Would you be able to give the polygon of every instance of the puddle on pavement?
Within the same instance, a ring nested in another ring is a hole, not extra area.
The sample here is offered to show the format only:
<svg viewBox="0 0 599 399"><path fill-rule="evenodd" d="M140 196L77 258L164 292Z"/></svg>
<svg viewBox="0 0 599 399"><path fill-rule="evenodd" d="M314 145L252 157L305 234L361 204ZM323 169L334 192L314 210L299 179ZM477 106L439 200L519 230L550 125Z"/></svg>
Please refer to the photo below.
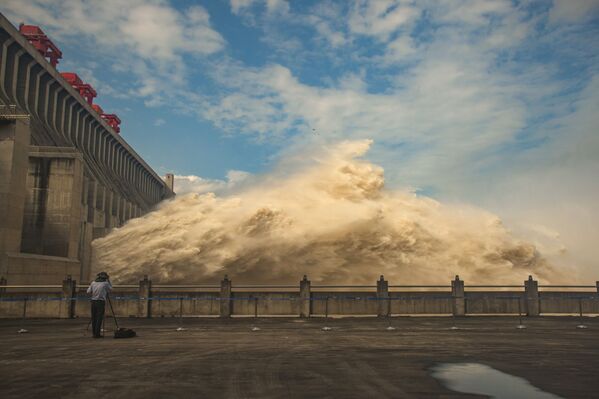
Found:
<svg viewBox="0 0 599 399"><path fill-rule="evenodd" d="M502 372L484 364L472 363L446 363L435 366L432 370L432 376L439 380L448 388L456 392L486 395L492 398L501 399L559 399L559 396L543 391L533 386L525 379Z"/></svg>

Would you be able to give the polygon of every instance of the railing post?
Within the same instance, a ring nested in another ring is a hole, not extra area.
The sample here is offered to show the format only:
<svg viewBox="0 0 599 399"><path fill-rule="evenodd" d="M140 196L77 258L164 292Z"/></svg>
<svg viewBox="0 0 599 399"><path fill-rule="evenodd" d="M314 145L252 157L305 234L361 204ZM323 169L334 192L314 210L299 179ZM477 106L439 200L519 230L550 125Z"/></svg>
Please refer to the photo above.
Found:
<svg viewBox="0 0 599 399"><path fill-rule="evenodd" d="M599 292L599 281L596 281L596 287L598 294Z"/></svg>
<svg viewBox="0 0 599 399"><path fill-rule="evenodd" d="M151 291L152 283L146 274L143 279L139 281L138 296L138 317L143 318L152 318L152 299L151 301L152 293L152 289Z"/></svg>
<svg viewBox="0 0 599 399"><path fill-rule="evenodd" d="M6 278L2 277L0 277L0 294L2 294L6 292L6 288L2 288L7 285L7 281ZM598 283L598 289L599 287L599 281Z"/></svg>
<svg viewBox="0 0 599 399"><path fill-rule="evenodd" d="M231 281L226 274L224 278L221 282L220 295L220 318L229 318L232 314L232 302L231 296L232 294Z"/></svg>
<svg viewBox="0 0 599 399"><path fill-rule="evenodd" d="M377 298L378 306L377 317L386 317L390 315L389 296L388 285L388 281L385 280L382 274L377 282Z"/></svg>
<svg viewBox="0 0 599 399"><path fill-rule="evenodd" d="M65 279L62 283L62 291L61 314L61 318L73 318L75 314L76 298L76 281L72 279L71 275L67 275Z"/></svg>
<svg viewBox="0 0 599 399"><path fill-rule="evenodd" d="M299 294L300 302L300 317L305 318L309 318L311 314L311 284L310 280L308 280L305 274L300 282L300 290Z"/></svg>
<svg viewBox="0 0 599 399"><path fill-rule="evenodd" d="M460 279L458 275L456 275L454 280L451 281L452 293L452 308L453 316L465 316L466 312L465 299L464 285L464 281Z"/></svg>
<svg viewBox="0 0 599 399"><path fill-rule="evenodd" d="M539 316L540 313L539 308L539 300L538 281L534 280L531 275L527 278L529 279L524 282L525 288L526 306L526 310L527 316Z"/></svg>

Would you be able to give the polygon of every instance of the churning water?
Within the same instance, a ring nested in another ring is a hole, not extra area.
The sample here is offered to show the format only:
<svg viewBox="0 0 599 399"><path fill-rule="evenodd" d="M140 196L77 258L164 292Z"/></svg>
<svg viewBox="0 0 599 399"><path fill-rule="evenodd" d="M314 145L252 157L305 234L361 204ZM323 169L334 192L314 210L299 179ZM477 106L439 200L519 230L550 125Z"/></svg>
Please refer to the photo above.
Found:
<svg viewBox="0 0 599 399"><path fill-rule="evenodd" d="M383 168L360 158L372 143L368 140L344 142L307 157L308 161L282 173L283 166L231 194L219 196L212 193L183 195L163 203L153 212L134 220L95 242L95 268L107 270L117 282L134 282L146 273L156 282L216 282L226 274L237 282L294 283L306 273L313 282L373 283L382 274L393 283L446 283L457 274L469 283L483 282L496 284L520 282L531 273L550 282L555 273L531 244L513 237L495 215L467 206L444 205L432 199L406 191L385 189Z"/></svg>
<svg viewBox="0 0 599 399"><path fill-rule="evenodd" d="M483 364L473 363L448 363L436 366L432 372L433 377L439 379L447 388L458 392L485 395L498 399L559 399L560 397L550 393L542 391L532 385L525 379L510 375Z"/></svg>

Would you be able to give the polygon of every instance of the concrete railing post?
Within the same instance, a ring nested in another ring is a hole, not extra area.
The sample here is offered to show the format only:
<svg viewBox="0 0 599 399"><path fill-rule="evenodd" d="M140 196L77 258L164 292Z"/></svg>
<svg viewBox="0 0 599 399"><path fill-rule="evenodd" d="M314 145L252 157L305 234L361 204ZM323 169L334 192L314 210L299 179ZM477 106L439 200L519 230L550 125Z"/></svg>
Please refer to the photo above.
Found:
<svg viewBox="0 0 599 399"><path fill-rule="evenodd" d="M76 298L76 281L72 279L71 275L67 275L65 279L62 283L62 291L61 314L61 318L73 318L75 314Z"/></svg>
<svg viewBox="0 0 599 399"><path fill-rule="evenodd" d="M599 292L599 281L596 281L596 287L598 294ZM6 284L5 282L4 284Z"/></svg>
<svg viewBox="0 0 599 399"><path fill-rule="evenodd" d="M0 294L2 294L6 292L6 288L3 287L7 285L7 281L6 278L2 277L0 277ZM598 283L598 288L599 286L599 281Z"/></svg>
<svg viewBox="0 0 599 399"><path fill-rule="evenodd" d="M152 289L151 291L152 283L146 274L143 279L139 281L138 296L138 317L143 318L152 318L152 299L151 301L152 293Z"/></svg>
<svg viewBox="0 0 599 399"><path fill-rule="evenodd" d="M220 295L220 318L229 318L232 314L232 301L231 297L232 293L232 289L231 280L229 280L227 274L221 282Z"/></svg>
<svg viewBox="0 0 599 399"><path fill-rule="evenodd" d="M382 274L377 282L377 300L378 304L377 317L386 317L390 315L390 306L388 285L388 281L385 280Z"/></svg>
<svg viewBox="0 0 599 399"><path fill-rule="evenodd" d="M300 300L300 317L305 318L309 318L311 315L311 284L310 280L308 280L305 274L300 282L300 290L299 294Z"/></svg>
<svg viewBox="0 0 599 399"><path fill-rule="evenodd" d="M524 282L525 288L526 308L526 312L527 316L539 316L540 312L539 305L539 300L538 281L534 280L531 275L527 278L529 279Z"/></svg>
<svg viewBox="0 0 599 399"><path fill-rule="evenodd" d="M451 281L452 295L452 310L453 316L465 316L466 312L465 296L464 287L464 281L460 279L458 275L456 275L454 280Z"/></svg>

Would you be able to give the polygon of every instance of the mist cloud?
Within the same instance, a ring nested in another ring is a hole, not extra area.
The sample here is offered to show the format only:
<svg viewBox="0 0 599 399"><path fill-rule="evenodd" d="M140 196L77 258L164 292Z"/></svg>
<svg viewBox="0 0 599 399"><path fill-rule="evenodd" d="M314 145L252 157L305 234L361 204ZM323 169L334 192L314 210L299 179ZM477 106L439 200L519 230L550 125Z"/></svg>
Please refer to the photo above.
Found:
<svg viewBox="0 0 599 399"><path fill-rule="evenodd" d="M383 168L360 158L372 144L370 140L343 141L305 157L311 161L298 164L297 169L283 175L275 173L265 176L234 194L219 196L211 193L183 195L164 203L156 210L95 241L96 267L107 270L119 282L134 282L146 273L156 282L182 283L218 281L225 273L238 282L287 283L294 282L306 273L314 282L345 283L372 283L381 273L396 283L445 283L457 273L469 283L517 283L532 273L548 282L560 275L543 258L531 244L513 237L504 227L497 216L472 207L448 205L406 191L385 189Z"/></svg>

